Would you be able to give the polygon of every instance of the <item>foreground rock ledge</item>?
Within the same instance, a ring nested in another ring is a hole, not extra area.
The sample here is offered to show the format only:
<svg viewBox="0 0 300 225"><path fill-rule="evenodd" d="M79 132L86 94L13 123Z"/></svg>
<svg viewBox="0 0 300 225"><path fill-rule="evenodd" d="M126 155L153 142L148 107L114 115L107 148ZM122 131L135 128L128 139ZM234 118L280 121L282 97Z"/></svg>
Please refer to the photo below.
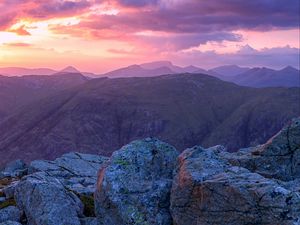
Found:
<svg viewBox="0 0 300 225"><path fill-rule="evenodd" d="M179 164L176 170L176 175L173 181L171 196L171 211L174 225L208 225L212 224L217 225L250 225L258 224L269 225L295 225L300 224L300 182L299 178L300 164L300 118L294 120L265 144L254 148L244 149L236 153L231 153L220 151L216 148L204 149L200 147L195 147L184 151L179 158Z"/></svg>
<svg viewBox="0 0 300 225"><path fill-rule="evenodd" d="M180 157L180 162L176 177L173 182L171 197L171 209L174 225L183 225L187 224L192 225L224 225L258 224L271 225L277 224L292 225L299 224L300 220L300 197L299 192L288 190L274 180L265 178L257 173L253 173L246 169L241 167L232 166L227 162L218 156L218 153L212 150L199 147L186 150Z"/></svg>
<svg viewBox="0 0 300 225"><path fill-rule="evenodd" d="M147 224L166 225L172 224L172 220L169 211L169 200L172 181L172 172L175 167L178 154L175 148L165 143L153 138L148 138L143 140L133 142L125 146L113 154L107 166L100 172L95 198L96 214L98 218L98 223L102 225L122 225L126 224L147 225Z"/></svg>
<svg viewBox="0 0 300 225"><path fill-rule="evenodd" d="M29 224L54 225L62 224L65 225L80 225L79 217L82 217L83 213L83 205L77 196L71 192L67 191L61 183L55 178L49 176L43 172L38 172L28 176L17 185L15 192L15 199L19 208L24 210Z"/></svg>

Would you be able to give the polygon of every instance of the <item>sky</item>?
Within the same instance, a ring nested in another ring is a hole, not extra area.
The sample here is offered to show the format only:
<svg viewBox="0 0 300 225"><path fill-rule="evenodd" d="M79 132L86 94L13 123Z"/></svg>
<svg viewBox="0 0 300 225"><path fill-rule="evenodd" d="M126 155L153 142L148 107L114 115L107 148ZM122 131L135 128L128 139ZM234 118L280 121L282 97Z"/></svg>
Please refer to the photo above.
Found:
<svg viewBox="0 0 300 225"><path fill-rule="evenodd" d="M83 71L101 73L116 68L128 65L160 60L168 60L180 66L195 65L206 69L221 65L236 64L242 66L260 67L264 66L278 69L289 65L299 68L299 20L300 0L294 0L126 0L0 0L0 67L16 66L21 67L44 67L59 69L72 65Z"/></svg>

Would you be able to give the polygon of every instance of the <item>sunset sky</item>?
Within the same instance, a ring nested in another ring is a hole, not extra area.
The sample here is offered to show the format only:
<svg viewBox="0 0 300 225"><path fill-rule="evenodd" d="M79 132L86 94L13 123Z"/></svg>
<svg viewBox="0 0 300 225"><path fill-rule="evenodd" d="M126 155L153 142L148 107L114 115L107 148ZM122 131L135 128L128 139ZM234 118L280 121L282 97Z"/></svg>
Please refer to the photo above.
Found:
<svg viewBox="0 0 300 225"><path fill-rule="evenodd" d="M14 66L25 67L46 67L57 69L70 65L74 66L81 70L100 73L122 66L158 60L169 60L181 66L193 64L207 69L216 66L227 64L237 64L241 66L263 66L279 68L289 65L299 68L299 0L167 0L0 0L0 67Z"/></svg>

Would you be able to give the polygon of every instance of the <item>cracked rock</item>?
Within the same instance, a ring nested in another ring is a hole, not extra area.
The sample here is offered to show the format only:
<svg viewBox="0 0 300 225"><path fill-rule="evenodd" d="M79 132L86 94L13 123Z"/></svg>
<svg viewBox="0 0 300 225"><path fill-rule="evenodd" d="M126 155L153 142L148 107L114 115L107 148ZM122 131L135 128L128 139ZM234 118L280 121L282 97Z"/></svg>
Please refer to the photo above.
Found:
<svg viewBox="0 0 300 225"><path fill-rule="evenodd" d="M148 225L152 224L161 225L169 225L172 221L169 211L169 198L172 181L172 173L175 166L178 153L175 148L165 143L153 138L145 138L147 139L132 142L113 154L108 164L99 174L97 189L95 195L95 199L96 213L99 223L105 225L122 225L126 224L137 225Z"/></svg>
<svg viewBox="0 0 300 225"><path fill-rule="evenodd" d="M285 185L285 182L267 178L259 174L242 167L232 165L228 157L227 153L221 152L214 149L204 149L200 147L196 147L185 150L179 157L179 164L175 172L176 175L173 181L171 196L171 212L174 225L208 225L212 224L217 225L232 225L255 224L273 225L275 224L294 225L300 223L300 198L299 191L289 188L290 184Z"/></svg>
<svg viewBox="0 0 300 225"><path fill-rule="evenodd" d="M77 196L71 192L66 190L59 180L50 176L44 172L38 172L31 175L24 177L18 184L15 189L15 199L19 208L24 210L29 224L58 225L58 224L71 225L80 225L79 217L81 217L83 213L83 205Z"/></svg>

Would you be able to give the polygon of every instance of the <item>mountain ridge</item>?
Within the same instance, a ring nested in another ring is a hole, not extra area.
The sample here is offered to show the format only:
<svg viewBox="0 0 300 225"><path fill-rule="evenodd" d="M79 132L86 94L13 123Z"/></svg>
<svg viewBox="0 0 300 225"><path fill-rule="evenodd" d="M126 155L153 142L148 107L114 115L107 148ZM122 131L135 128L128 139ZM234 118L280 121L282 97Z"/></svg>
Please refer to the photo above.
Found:
<svg viewBox="0 0 300 225"><path fill-rule="evenodd" d="M23 108L0 123L0 154L3 162L22 155L27 160L35 158L52 158L64 153L60 151L79 151L87 153L100 153L108 156L116 149L134 139L138 139L147 136L155 136L174 145L180 150L200 143L207 147L217 143L223 144L233 151L241 147L245 147L263 142L279 130L286 121L300 114L300 110L297 103L300 97L298 88L274 88L258 89L239 86L233 83L225 82L211 76L200 74L178 74L140 78L103 78L95 79L35 102ZM261 135L261 129L265 131ZM18 152L22 149L22 153Z"/></svg>

